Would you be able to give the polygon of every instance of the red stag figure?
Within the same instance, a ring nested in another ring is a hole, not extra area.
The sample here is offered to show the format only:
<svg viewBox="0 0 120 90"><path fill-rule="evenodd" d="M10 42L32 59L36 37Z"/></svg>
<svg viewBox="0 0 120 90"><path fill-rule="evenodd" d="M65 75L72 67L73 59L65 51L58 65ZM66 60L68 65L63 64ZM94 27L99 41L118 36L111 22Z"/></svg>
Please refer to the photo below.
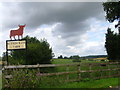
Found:
<svg viewBox="0 0 120 90"><path fill-rule="evenodd" d="M15 36L18 36L18 40L20 35L22 39L23 37L23 35L22 37L24 28L26 25L27 24L23 25L17 25L20 27L16 30L11 30L10 33L10 38L11 40L13 36L15 40Z"/></svg>

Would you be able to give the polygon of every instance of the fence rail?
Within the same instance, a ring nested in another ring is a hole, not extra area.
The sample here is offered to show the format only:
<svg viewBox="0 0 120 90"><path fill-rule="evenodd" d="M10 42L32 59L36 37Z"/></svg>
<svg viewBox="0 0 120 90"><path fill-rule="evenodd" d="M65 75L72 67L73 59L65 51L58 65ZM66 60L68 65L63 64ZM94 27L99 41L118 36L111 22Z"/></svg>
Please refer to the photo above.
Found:
<svg viewBox="0 0 120 90"><path fill-rule="evenodd" d="M44 64L30 65L14 65L4 66L3 69L20 69L27 68L25 69L30 68L37 68L48 67L52 67L65 66L76 66L76 65L80 66L82 64L78 63L80 64ZM83 65L93 65L95 66L98 65L96 66L101 65L106 65L110 64L108 65L112 64L120 64L119 62L112 62L108 63L88 63L90 64L87 63ZM120 65L119 65L119 66L120 66Z"/></svg>
<svg viewBox="0 0 120 90"><path fill-rule="evenodd" d="M23 69L39 69L39 72L35 75L39 77L40 76L46 76L61 75L66 75L66 80L64 81L80 81L81 79L81 74L84 73L90 73L91 76L91 73L98 72L99 72L100 75L101 73L101 76L95 77L96 79L99 78L105 78L109 77L120 76L119 69L120 71L120 63L118 62L111 62L107 63L91 63L87 64L89 63L85 64L80 63L78 64L48 64L40 65L42 64L34 65L23 65L9 66L5 66L3 67L3 71L6 72L9 70L14 70L18 69L16 70ZM61 66L66 66L66 71L64 72L46 73L41 73L40 70L41 68L56 67L63 67ZM119 73L111 75L103 76L102 73L103 72L106 71L115 71ZM70 74L75 74L75 73L77 74L77 78L73 80L70 80L69 75ZM94 66L103 67L107 67L107 69L103 69L93 70L92 67ZM76 71L70 71L70 70L69 68L74 66L78 66L77 67ZM81 66L86 66L90 68L87 70L83 70L82 71ZM15 78L10 75L6 75L6 78ZM111 68L109 67L112 66L117 66L113 68Z"/></svg>

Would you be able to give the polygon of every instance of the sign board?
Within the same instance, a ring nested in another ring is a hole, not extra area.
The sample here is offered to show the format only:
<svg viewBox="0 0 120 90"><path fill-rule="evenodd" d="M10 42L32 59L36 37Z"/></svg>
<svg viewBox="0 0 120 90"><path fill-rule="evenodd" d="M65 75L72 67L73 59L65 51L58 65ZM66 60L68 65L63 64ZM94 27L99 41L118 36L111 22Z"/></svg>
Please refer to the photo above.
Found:
<svg viewBox="0 0 120 90"><path fill-rule="evenodd" d="M26 46L26 40L7 40L6 43L6 49L9 50L13 50L26 49L27 44Z"/></svg>

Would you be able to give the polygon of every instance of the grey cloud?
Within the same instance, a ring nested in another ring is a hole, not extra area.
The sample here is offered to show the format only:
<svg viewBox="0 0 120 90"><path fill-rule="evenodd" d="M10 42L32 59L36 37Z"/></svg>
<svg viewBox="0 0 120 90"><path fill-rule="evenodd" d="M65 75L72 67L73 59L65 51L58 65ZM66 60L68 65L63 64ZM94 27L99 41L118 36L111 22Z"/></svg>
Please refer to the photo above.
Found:
<svg viewBox="0 0 120 90"><path fill-rule="evenodd" d="M13 26L15 22L18 23L23 23L21 22L28 24L28 27L36 27L42 24L48 23L47 24L55 22L61 22L71 24L71 25L75 23L82 22L87 19L91 17L97 16L100 12L101 7L100 3L82 3L74 3L76 2L68 3L49 3L33 2L29 2L25 3L25 2L23 3L17 3L17 6L16 3L5 3L6 7L12 7L8 10L7 16L6 15L4 16L9 18L6 19L9 19L9 23L10 21L12 26L13 23ZM7 20L3 20L4 24L6 24L8 22Z"/></svg>
<svg viewBox="0 0 120 90"><path fill-rule="evenodd" d="M6 8L5 14L3 17L3 27L7 30L9 29L7 28L12 28L21 23L24 24L24 23L27 24L27 27L29 30L34 30L43 24L53 24L59 22L63 24L59 26L52 32L53 34L53 36L61 35L63 40L64 39L65 39L67 44L69 44L73 45L78 43L81 42L81 36L85 33L90 29L90 23L94 23L95 22L87 21L91 18L96 18L100 20L102 20L103 16L102 3L100 2L82 2L78 3L74 2L70 3L71 2L63 3L61 2L57 3L49 2L51 3L45 2L47 3L37 2L26 2L20 3L3 3ZM8 9L9 7L9 11ZM32 31L28 31L30 32Z"/></svg>

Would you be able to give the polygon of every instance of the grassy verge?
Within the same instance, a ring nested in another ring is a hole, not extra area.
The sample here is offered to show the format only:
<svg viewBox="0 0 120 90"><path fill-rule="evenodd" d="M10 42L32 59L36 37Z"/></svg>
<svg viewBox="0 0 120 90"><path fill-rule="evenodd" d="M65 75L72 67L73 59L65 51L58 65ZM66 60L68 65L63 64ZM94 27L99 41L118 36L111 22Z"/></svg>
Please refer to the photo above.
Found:
<svg viewBox="0 0 120 90"><path fill-rule="evenodd" d="M96 80L92 80L85 82L75 82L67 83L63 85L56 87L52 87L55 88L110 88L111 85L114 89L114 87L120 85L118 82L120 79L116 78L107 78L105 79Z"/></svg>

